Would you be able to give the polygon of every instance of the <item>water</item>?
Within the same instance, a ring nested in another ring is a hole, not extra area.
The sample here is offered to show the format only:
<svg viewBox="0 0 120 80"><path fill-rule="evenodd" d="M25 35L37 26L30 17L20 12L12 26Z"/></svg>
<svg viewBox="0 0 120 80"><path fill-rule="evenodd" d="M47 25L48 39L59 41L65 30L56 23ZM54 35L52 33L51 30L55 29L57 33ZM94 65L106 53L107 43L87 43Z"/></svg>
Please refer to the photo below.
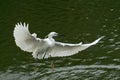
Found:
<svg viewBox="0 0 120 80"><path fill-rule="evenodd" d="M120 2L119 0L113 1L115 0L96 0L92 1L86 0L32 0L27 1L23 0L19 1L11 0L4 1L6 0L0 2L0 80L120 80L120 34L119 36L120 28ZM72 43L77 43L81 41L85 43L91 42L98 38L99 37L104 35L106 37L100 41L97 45L91 47L84 51L80 52L77 54L72 56L59 58L52 58L45 60L37 60L33 59L30 53L24 52L19 49L15 44L13 36L13 32L14 26L17 22L26 22L30 24L30 29L31 33L36 32L41 39L51 31L55 31L59 33L66 34L68 34L64 37L56 37L55 40L60 41ZM54 61L55 68L53 70L51 67L49 62Z"/></svg>

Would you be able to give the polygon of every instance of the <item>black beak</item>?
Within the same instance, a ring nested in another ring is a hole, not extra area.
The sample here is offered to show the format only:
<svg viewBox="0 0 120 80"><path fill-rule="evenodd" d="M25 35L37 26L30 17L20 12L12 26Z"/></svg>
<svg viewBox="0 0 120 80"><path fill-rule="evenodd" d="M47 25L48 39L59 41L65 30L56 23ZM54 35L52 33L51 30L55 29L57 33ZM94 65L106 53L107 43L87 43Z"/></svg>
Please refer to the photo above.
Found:
<svg viewBox="0 0 120 80"><path fill-rule="evenodd" d="M64 36L66 35L60 34L57 35L60 36Z"/></svg>

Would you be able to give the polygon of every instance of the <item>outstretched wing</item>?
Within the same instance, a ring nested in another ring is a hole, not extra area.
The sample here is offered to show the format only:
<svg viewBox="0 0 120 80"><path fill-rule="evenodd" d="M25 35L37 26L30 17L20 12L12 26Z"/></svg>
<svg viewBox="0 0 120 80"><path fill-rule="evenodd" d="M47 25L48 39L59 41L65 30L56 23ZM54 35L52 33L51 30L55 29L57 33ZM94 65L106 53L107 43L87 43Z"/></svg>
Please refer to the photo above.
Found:
<svg viewBox="0 0 120 80"><path fill-rule="evenodd" d="M30 52L36 51L35 50L38 46L40 44L41 40L39 37L38 39L35 33L33 34L30 33L28 28L28 24L17 23L15 26L14 30L13 35L15 39L16 45L19 47L21 47L19 48L25 51Z"/></svg>
<svg viewBox="0 0 120 80"><path fill-rule="evenodd" d="M88 44L81 44L83 43L75 44L69 44L58 42L56 42L54 47L51 51L49 55L52 57L57 57L68 56L78 53L80 51L84 50L93 45L97 44L103 37L103 36L99 38L93 42Z"/></svg>

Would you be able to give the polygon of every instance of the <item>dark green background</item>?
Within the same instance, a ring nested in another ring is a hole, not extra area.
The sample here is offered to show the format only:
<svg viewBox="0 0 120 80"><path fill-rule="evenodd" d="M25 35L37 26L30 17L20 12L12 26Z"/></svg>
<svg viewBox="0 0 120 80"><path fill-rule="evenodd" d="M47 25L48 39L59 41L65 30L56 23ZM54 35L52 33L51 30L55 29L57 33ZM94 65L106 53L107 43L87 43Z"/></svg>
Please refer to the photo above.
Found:
<svg viewBox="0 0 120 80"><path fill-rule="evenodd" d="M111 80L120 80L120 0L18 0L0 0L0 80ZM50 32L53 31L67 35L64 37L56 37L55 39L58 41L72 43L77 43L82 41L84 43L88 43L93 41L99 37L104 35L106 37L100 41L97 45L93 46L86 50L81 52L80 53L69 57L57 58L53 58L45 60L35 60L31 55L31 53L24 52L19 49L15 44L13 36L13 32L15 25L18 22L25 22L30 24L29 28L31 33L35 32L36 33L38 34L38 37L42 38ZM50 66L50 61L53 60L55 65L55 69L53 71Z"/></svg>

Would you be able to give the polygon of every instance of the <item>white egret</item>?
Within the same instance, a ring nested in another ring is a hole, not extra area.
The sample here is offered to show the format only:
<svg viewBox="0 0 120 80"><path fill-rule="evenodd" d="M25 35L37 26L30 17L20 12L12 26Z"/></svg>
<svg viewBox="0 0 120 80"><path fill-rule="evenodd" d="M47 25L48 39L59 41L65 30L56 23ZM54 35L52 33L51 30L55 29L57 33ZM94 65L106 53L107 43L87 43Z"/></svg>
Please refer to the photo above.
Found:
<svg viewBox="0 0 120 80"><path fill-rule="evenodd" d="M28 27L29 25L25 23L24 24L20 23L17 23L15 26L14 30L14 34L13 32L14 36L16 45L22 50L24 51L31 52L32 52L32 56L37 59L42 59L52 57L57 57L70 56L79 52L86 49L91 46L97 44L103 37L103 36L99 38L91 43L86 44L82 44L82 42L81 42L77 44L62 43L60 42L55 41L53 37L58 36L58 33L54 32L50 32L48 35L48 37L44 39L38 38L37 39L37 34L35 33L31 34L29 31Z"/></svg>

